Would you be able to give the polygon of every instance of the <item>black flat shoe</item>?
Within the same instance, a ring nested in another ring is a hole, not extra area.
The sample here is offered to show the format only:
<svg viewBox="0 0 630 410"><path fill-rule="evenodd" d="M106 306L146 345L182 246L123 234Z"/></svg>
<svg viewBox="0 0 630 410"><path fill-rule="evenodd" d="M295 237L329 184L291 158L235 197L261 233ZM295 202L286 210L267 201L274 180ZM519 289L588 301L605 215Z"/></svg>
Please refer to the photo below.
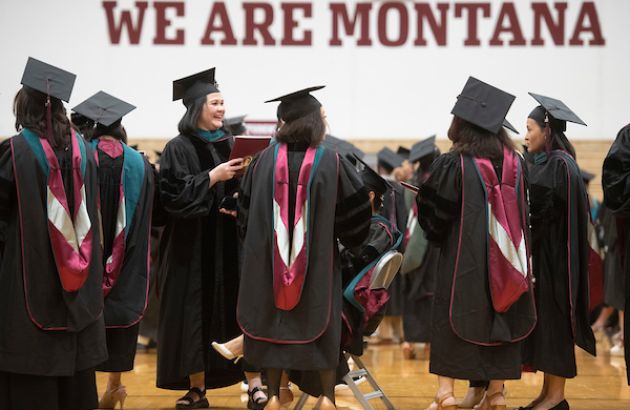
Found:
<svg viewBox="0 0 630 410"><path fill-rule="evenodd" d="M570 407L567 401L565 400L564 400L558 404L549 410L570 410Z"/></svg>
<svg viewBox="0 0 630 410"><path fill-rule="evenodd" d="M210 408L209 403L205 395L205 390L203 391L197 387L193 387L182 397L177 400L177 402L181 401L185 401L187 403L176 403L176 409L193 409ZM197 395L197 399L195 402L193 394Z"/></svg>
<svg viewBox="0 0 630 410"><path fill-rule="evenodd" d="M247 408L253 410L263 410L268 402L268 399L265 394L265 398L259 397L258 399L254 399L254 395L259 392L264 393L264 391L259 387L255 387L251 390L248 390L248 394L249 398Z"/></svg>

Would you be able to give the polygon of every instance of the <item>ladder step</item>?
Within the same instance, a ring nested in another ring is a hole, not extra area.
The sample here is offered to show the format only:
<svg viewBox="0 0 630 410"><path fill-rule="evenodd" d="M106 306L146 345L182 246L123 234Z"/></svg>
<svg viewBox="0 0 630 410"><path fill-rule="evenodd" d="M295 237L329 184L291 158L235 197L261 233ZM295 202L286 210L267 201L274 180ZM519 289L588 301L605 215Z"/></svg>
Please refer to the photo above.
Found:
<svg viewBox="0 0 630 410"><path fill-rule="evenodd" d="M378 398L384 397L384 393L381 391L379 390L377 391L364 394L363 393L363 397L368 401L373 399Z"/></svg>
<svg viewBox="0 0 630 410"><path fill-rule="evenodd" d="M346 375L352 378L365 376L367 375L367 371L364 369L358 369L360 370L351 371Z"/></svg>

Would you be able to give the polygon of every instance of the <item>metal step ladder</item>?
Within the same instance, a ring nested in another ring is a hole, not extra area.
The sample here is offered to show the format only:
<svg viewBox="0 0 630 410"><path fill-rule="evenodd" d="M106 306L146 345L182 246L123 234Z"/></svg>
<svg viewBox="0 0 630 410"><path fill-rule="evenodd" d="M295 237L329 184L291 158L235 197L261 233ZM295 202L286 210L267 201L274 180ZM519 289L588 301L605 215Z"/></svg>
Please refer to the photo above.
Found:
<svg viewBox="0 0 630 410"><path fill-rule="evenodd" d="M375 399L381 399L387 410L395 410L395 408L378 384L363 362L360 357L344 352L345 360L352 359L358 369L349 372L343 379L350 389L358 402L360 403L364 410L375 410L368 401ZM357 385L354 380L361 377L365 377L373 391L364 394ZM310 395L303 392L293 410L299 410L303 409ZM315 410L319 409L319 400L314 407Z"/></svg>

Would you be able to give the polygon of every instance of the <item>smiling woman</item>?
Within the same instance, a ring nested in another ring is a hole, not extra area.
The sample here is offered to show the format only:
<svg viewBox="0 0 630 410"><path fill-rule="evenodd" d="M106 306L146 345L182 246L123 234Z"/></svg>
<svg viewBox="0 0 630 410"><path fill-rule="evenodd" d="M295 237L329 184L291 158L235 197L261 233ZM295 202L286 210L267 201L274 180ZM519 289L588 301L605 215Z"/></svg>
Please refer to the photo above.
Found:
<svg viewBox="0 0 630 410"><path fill-rule="evenodd" d="M224 102L214 78L215 68L173 82L173 101L182 100L187 110L179 124L180 135L172 139L166 146L161 157L159 181L160 198L168 217L162 240L163 257L159 272L161 298L159 332L157 386L164 389L191 390L177 401L177 408L200 408L208 406L204 390L234 384L242 378L241 368L220 359L209 347L209 340L235 337L240 333L235 317L238 274L236 226L234 218L219 213L219 204L224 197L233 195L238 186L238 180L234 179L235 173L241 169L240 159L228 160L232 145L232 137L223 130Z"/></svg>

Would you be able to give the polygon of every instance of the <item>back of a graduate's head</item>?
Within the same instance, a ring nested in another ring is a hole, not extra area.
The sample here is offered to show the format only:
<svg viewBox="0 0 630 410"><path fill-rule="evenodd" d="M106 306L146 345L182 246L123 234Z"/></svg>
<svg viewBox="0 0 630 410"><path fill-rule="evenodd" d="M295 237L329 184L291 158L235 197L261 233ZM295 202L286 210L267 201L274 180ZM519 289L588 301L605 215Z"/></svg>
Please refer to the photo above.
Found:
<svg viewBox="0 0 630 410"><path fill-rule="evenodd" d="M384 194L375 190L372 190L368 188L370 187L365 187L368 189L368 193L371 205L372 205L372 211L373 215L378 215L383 205L383 202Z"/></svg>
<svg viewBox="0 0 630 410"><path fill-rule="evenodd" d="M71 121L71 126L84 137L88 141L92 139L92 135L95 126L94 121L76 112L73 112L70 117Z"/></svg>
<svg viewBox="0 0 630 410"><path fill-rule="evenodd" d="M15 127L17 132L24 128L28 128L35 132L42 137L46 136L47 122L47 104L48 98L46 94L35 90L27 86L23 86L15 96L13 104L13 112L15 116ZM69 140L71 130L71 126L62 102L59 98L50 97L52 128L52 138L51 145L58 146L63 144Z"/></svg>
<svg viewBox="0 0 630 410"><path fill-rule="evenodd" d="M493 159L498 159L503 157L503 147L507 147L511 149L515 149L514 144L503 127L495 134L457 116L454 116L448 132L448 137L453 143L452 150L464 154L477 157Z"/></svg>
<svg viewBox="0 0 630 410"><path fill-rule="evenodd" d="M95 139L103 136L107 136L112 137L125 143L127 143L127 134L125 130L120 121L117 122L108 127L103 125L99 124L94 129L91 134L90 139Z"/></svg>
<svg viewBox="0 0 630 410"><path fill-rule="evenodd" d="M277 141L283 143L305 143L312 147L318 146L323 140L326 133L326 124L321 110L315 110L294 120L282 123L277 132L276 137Z"/></svg>

